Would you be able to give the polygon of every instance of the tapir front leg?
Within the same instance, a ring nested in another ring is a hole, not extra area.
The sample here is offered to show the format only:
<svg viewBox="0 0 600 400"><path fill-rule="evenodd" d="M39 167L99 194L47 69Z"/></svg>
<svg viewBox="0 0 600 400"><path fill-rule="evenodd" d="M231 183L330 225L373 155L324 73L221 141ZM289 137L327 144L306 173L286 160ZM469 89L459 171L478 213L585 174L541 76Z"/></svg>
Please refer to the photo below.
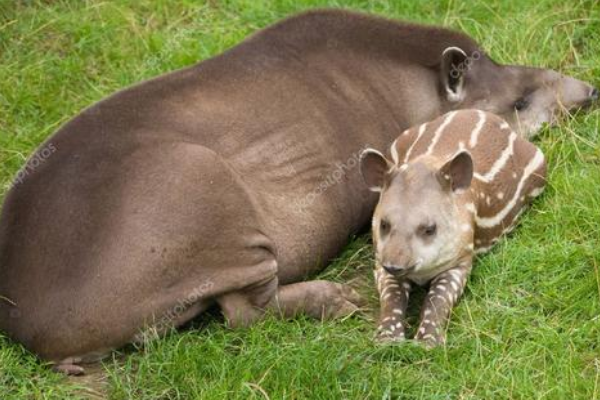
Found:
<svg viewBox="0 0 600 400"><path fill-rule="evenodd" d="M275 311L280 317L291 318L301 314L320 320L340 318L350 315L358 311L363 302L359 294L347 285L321 280L303 282L279 286L277 278L273 277L259 283L229 294L220 297L218 301L229 325L233 327L248 326L264 317L265 311Z"/></svg>
<svg viewBox="0 0 600 400"><path fill-rule="evenodd" d="M321 280L316 280L280 286L274 300L271 304L272 308L285 318L292 318L301 314L320 320L340 318L356 313L362 304L364 303L359 294L348 285Z"/></svg>
<svg viewBox="0 0 600 400"><path fill-rule="evenodd" d="M411 287L411 283L407 279L397 278L385 271L381 266L377 266L375 270L375 278L380 297L380 321L378 326L376 339L383 342L392 341L400 341L405 339L405 332L404 319L406 312Z"/></svg>
<svg viewBox="0 0 600 400"><path fill-rule="evenodd" d="M432 347L445 342L445 327L449 319L452 309L462 294L466 283L467 278L471 270L471 260L460 264L456 267L440 274L432 281L421 312L421 321L414 339L424 342L427 345Z"/></svg>

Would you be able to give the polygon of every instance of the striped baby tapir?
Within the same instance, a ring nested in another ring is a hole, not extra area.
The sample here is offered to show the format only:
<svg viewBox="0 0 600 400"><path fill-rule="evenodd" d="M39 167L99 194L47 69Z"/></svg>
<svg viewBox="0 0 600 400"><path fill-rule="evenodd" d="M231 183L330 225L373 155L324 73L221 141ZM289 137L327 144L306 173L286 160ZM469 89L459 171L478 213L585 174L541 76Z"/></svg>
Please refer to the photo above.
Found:
<svg viewBox="0 0 600 400"><path fill-rule="evenodd" d="M450 112L435 120L407 130L396 139L389 151L390 158L373 149L366 149L361 155L361 173L371 191L381 192L372 223L375 252L375 278L381 301L380 323L377 332L377 340L392 341L405 339L405 314L412 285L430 285L422 309L415 339L432 346L445 342L445 328L452 309L463 292L472 264L474 254L487 251L506 233L513 228L520 214L531 200L542 192L545 184L546 165L543 153L538 148L515 133L504 120L493 114L477 110L464 110Z"/></svg>

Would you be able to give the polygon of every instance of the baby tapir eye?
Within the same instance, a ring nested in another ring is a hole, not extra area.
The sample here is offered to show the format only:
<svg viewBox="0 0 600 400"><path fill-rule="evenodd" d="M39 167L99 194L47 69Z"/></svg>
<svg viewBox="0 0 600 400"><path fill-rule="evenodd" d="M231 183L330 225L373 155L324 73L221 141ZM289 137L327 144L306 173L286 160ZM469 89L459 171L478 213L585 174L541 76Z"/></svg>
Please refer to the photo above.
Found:
<svg viewBox="0 0 600 400"><path fill-rule="evenodd" d="M423 237L432 237L436 235L437 233L437 225L434 223L431 224L423 225L419 228L419 234Z"/></svg>
<svg viewBox="0 0 600 400"><path fill-rule="evenodd" d="M391 228L391 226L389 222L387 220L383 219L382 219L380 223L380 235L383 236L387 235L389 232Z"/></svg>
<svg viewBox="0 0 600 400"><path fill-rule="evenodd" d="M514 109L517 111L521 111L525 109L529 106L529 102L527 99L523 98L519 98L514 104Z"/></svg>

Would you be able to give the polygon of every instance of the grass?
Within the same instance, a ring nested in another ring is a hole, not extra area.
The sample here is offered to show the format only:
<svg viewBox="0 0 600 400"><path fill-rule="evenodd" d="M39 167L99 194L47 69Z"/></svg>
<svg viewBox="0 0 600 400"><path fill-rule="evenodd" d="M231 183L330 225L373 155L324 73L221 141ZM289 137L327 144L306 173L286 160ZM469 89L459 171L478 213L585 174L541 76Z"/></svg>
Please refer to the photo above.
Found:
<svg viewBox="0 0 600 400"><path fill-rule="evenodd" d="M223 326L218 316L208 316L185 331L175 332L139 351L126 350L104 364L106 392L113 399L268 399L364 399L598 399L600 395L600 110L567 119L560 127L547 130L537 140L550 161L549 189L523 218L520 228L491 253L477 260L466 294L452 317L447 346L428 351L409 342L398 346L376 346L371 342L377 305L371 278L371 249L367 237L358 237L322 276L337 281L353 281L372 302L363 315L341 321L321 323L309 320L281 321L270 318L248 330L230 331ZM200 2L190 0L92 1L0 0L0 191L2 195L27 156L62 123L93 102L125 86L199 61L233 46L250 33L296 11L321 6L347 7L397 18L446 25L471 33L499 62L547 66L591 82L600 83L600 8L595 1L523 0L484 1L358 1L231 0ZM80 383L52 373L23 349L0 335L0 399L61 399L81 397Z"/></svg>

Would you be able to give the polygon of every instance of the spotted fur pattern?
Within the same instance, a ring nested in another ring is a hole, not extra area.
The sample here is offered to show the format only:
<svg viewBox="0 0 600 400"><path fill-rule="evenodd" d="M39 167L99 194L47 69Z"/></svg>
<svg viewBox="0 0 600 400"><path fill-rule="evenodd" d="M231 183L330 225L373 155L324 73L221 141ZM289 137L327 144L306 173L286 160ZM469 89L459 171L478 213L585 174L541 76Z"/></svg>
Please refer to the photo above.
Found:
<svg viewBox="0 0 600 400"><path fill-rule="evenodd" d="M389 174L405 169L415 161L429 156L444 161L461 150L469 151L473 160L474 172L470 188L456 198L464 220L458 221L463 232L472 232L460 244L463 248L459 261L433 276L396 278L385 271L380 265L376 265L375 275L381 302L381 317L377 335L380 340L401 340L405 338L404 317L412 281L421 284L429 283L429 291L425 299L415 338L432 345L443 343L445 327L452 309L462 294L472 265L473 254L486 252L492 248L502 236L513 229L519 216L529 202L543 191L545 183L546 166L543 154L537 147L521 138L498 116L478 110L465 110L451 112L435 120L407 130L401 134L391 146L390 153L394 164ZM374 241L378 240L374 229Z"/></svg>
<svg viewBox="0 0 600 400"><path fill-rule="evenodd" d="M518 216L531 199L542 193L545 183L546 166L543 154L536 146L522 139L500 118L493 114L477 110L463 110L449 113L432 122L407 130L395 141L390 150L395 163L400 168L423 155L434 155L443 160L462 149L469 150L474 162L474 178L464 203L465 208L475 214L475 251L481 253L489 250L503 234L508 232L513 228Z"/></svg>

